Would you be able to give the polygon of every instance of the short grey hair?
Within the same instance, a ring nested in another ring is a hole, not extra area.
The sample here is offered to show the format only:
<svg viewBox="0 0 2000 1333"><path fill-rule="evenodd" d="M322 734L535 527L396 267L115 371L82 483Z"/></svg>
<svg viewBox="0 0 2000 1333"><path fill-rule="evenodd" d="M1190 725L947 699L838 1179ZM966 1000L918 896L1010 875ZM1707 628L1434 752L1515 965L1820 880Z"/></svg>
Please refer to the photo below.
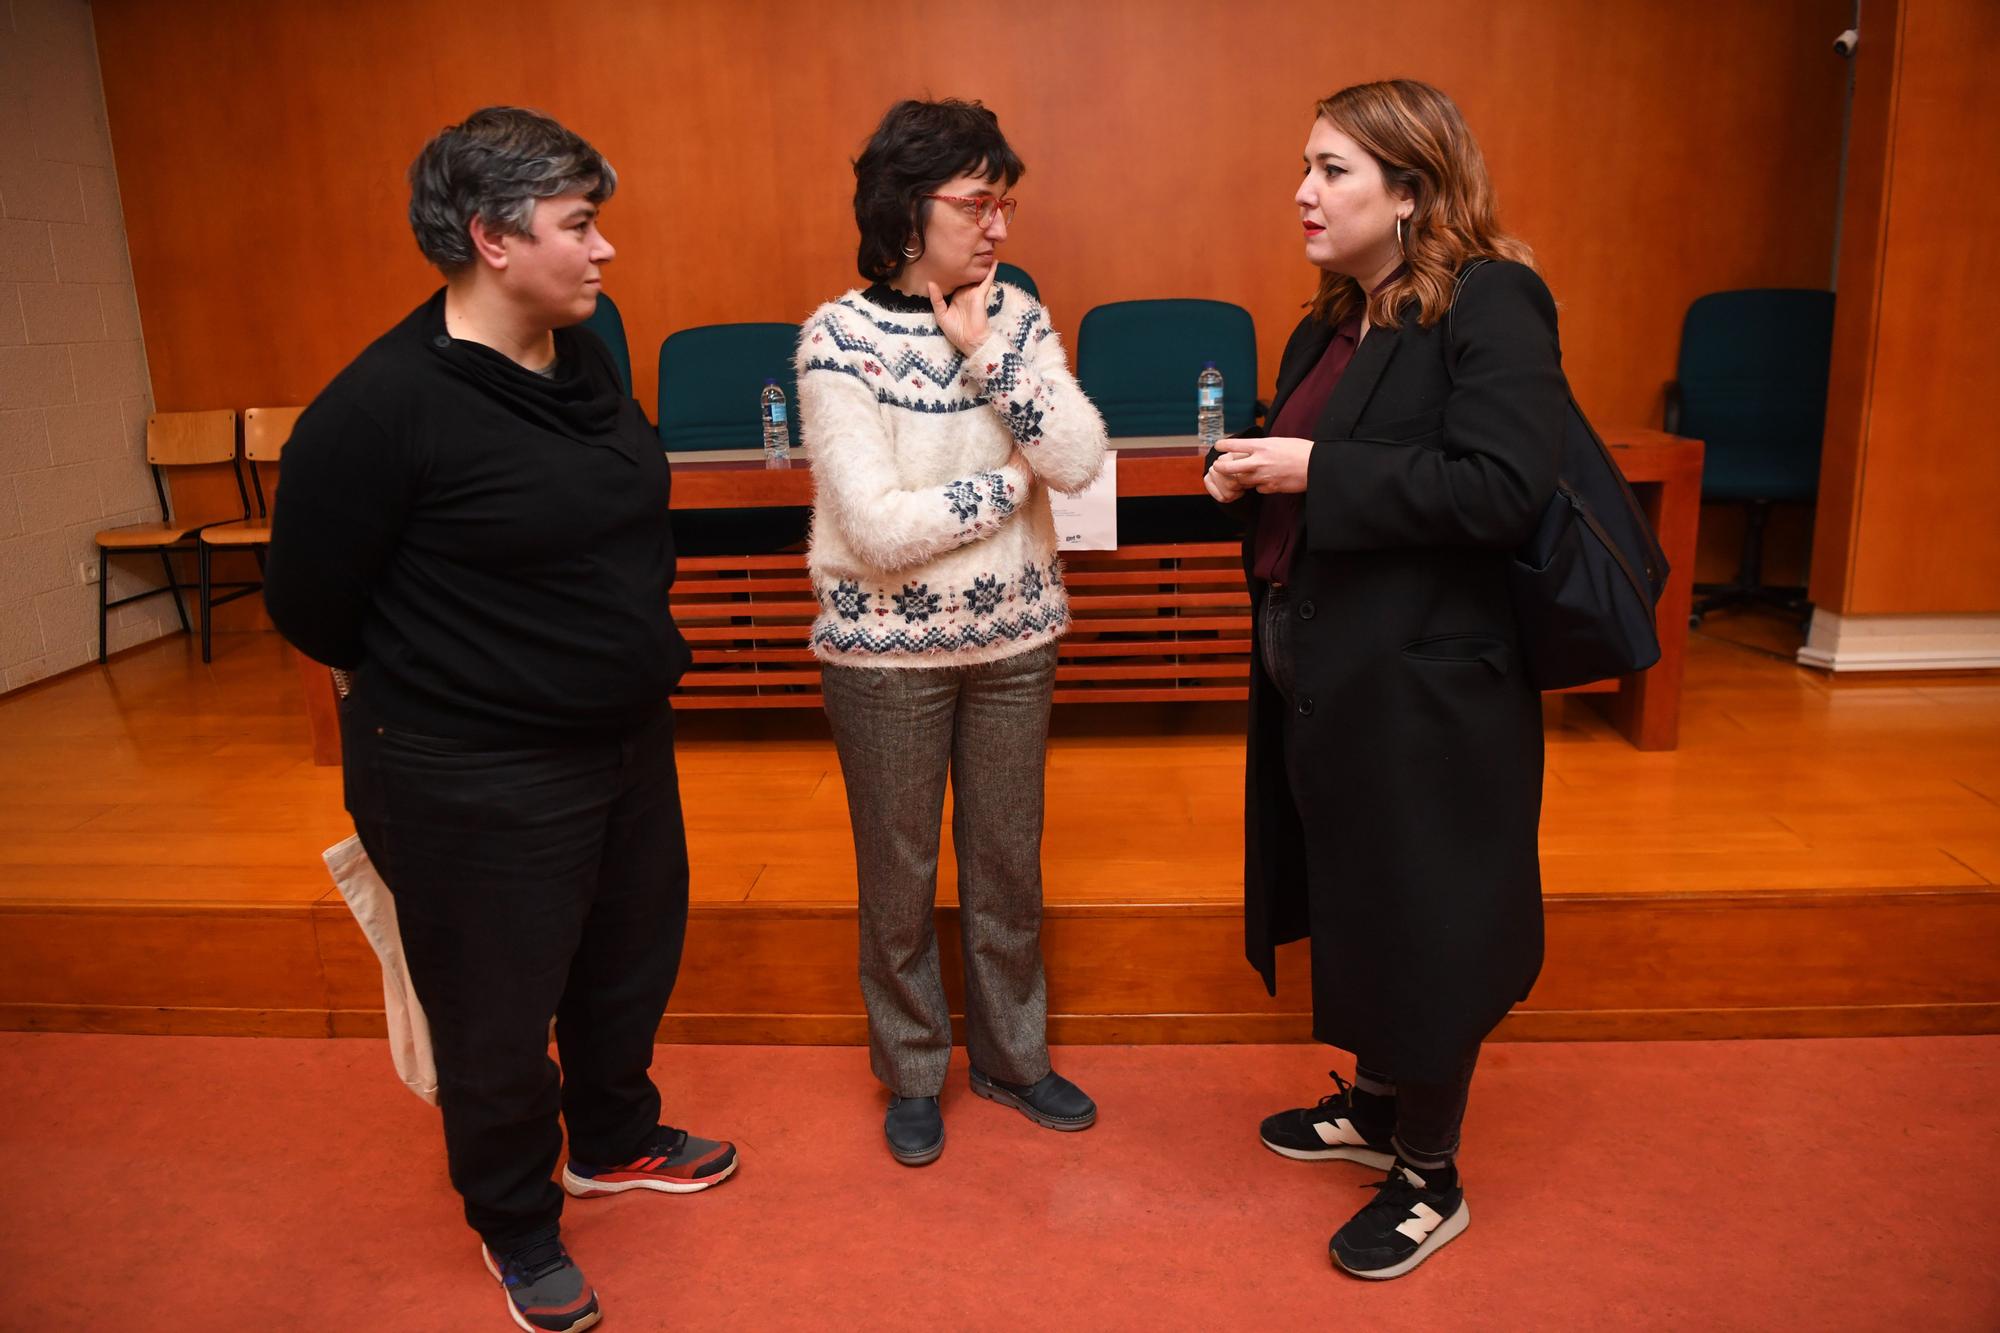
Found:
<svg viewBox="0 0 2000 1333"><path fill-rule="evenodd" d="M529 236L536 200L581 192L593 203L602 203L616 191L616 174L609 162L586 141L543 113L523 108L498 106L477 110L462 123L445 127L425 145L409 169L410 192L409 219L419 247L430 262L449 275L473 263L474 254L468 228L475 215L493 232Z"/></svg>

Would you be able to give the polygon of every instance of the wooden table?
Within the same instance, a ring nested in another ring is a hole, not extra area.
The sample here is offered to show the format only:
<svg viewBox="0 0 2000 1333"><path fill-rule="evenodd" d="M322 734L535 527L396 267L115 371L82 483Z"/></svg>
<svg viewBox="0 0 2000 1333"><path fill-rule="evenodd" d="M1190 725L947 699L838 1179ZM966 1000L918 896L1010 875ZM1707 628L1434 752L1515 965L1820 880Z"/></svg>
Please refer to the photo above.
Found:
<svg viewBox="0 0 2000 1333"><path fill-rule="evenodd" d="M1249 684L1251 621L1237 542L1174 543L1064 554L1065 583L1071 598L1072 628L1062 642L1055 698L1058 703L1244 699ZM819 707L819 666L805 644L816 609L802 553L684 558L671 599L673 614L694 650L694 663L676 695L677 708ZM1673 571L1656 613L1663 657L1651 670L1574 690L1600 696L1608 717L1638 749L1675 748L1692 588L1703 445L1657 431L1630 428L1604 434L1653 525ZM812 498L810 459L801 451L787 470L767 469L755 450L672 455L674 510L807 506ZM1202 496L1200 456L1190 436L1117 439L1119 497ZM316 762L338 762L338 741L326 672L301 660L313 715Z"/></svg>

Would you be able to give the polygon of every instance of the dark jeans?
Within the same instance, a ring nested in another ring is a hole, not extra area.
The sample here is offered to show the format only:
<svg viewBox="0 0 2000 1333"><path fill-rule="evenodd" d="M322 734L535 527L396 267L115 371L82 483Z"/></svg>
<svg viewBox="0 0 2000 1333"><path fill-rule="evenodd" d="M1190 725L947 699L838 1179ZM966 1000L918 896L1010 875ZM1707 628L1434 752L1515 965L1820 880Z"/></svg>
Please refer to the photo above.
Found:
<svg viewBox="0 0 2000 1333"><path fill-rule="evenodd" d="M1396 1142L1399 1150L1426 1159L1452 1158L1458 1150L1462 1122L1478 1052L1476 1045L1464 1058L1460 1077L1441 1083L1419 1083L1396 1079L1394 1072L1358 1067L1357 1072L1380 1082L1397 1086ZM1296 693L1295 638L1296 617L1287 587L1269 584L1257 622L1258 646L1267 679L1287 705L1287 747L1292 744L1292 702ZM1288 763L1297 763L1296 757L1288 755Z"/></svg>
<svg viewBox="0 0 2000 1333"><path fill-rule="evenodd" d="M450 1179L463 1197L467 1221L497 1253L554 1230L564 1195L552 1180L566 1121L573 1158L591 1164L619 1164L637 1155L659 1122L660 1098L648 1074L658 1025L679 967L688 907L688 868L669 709L623 740L558 748L489 749L386 729L354 698L343 706L347 801L364 846L394 898L410 974L432 1031ZM554 1018L561 1070L547 1056L550 1018Z"/></svg>
<svg viewBox="0 0 2000 1333"><path fill-rule="evenodd" d="M1464 1059L1460 1076L1444 1083L1423 1083L1399 1080L1384 1071L1357 1064L1357 1077L1396 1086L1396 1123L1393 1137L1396 1149L1403 1157L1425 1163L1454 1159L1459 1149L1462 1123L1478 1053L1476 1046Z"/></svg>

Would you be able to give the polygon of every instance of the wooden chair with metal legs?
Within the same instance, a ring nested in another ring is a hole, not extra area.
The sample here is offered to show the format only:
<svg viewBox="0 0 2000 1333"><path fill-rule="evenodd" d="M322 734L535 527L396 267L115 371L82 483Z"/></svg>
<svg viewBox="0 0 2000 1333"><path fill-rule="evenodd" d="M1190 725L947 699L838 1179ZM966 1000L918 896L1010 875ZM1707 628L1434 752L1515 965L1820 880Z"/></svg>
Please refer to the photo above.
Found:
<svg viewBox="0 0 2000 1333"><path fill-rule="evenodd" d="M147 456L160 506L161 522L126 526L97 532L99 663L107 661L108 610L159 595L171 593L184 632L192 632L171 557L174 553L197 553L197 534L207 526L249 518L249 501L236 451L236 412L226 410L155 413L148 418L146 433ZM114 554L156 553L161 561L168 585L109 600L110 557ZM218 475L226 468L233 479L238 504L232 509L214 495L225 490ZM177 476L183 493L176 499L170 483ZM196 479L205 473L217 474L205 486Z"/></svg>
<svg viewBox="0 0 2000 1333"><path fill-rule="evenodd" d="M211 626L213 609L261 590L262 581L213 582L213 558L218 551L248 550L256 557L261 575L269 541L277 478L273 477L267 494L262 464L279 464L284 446L304 408L300 407L252 407L243 414L243 455L249 464L257 511L256 516L204 528L198 534L200 596L203 662L211 661ZM228 589L226 595L215 597L216 589Z"/></svg>

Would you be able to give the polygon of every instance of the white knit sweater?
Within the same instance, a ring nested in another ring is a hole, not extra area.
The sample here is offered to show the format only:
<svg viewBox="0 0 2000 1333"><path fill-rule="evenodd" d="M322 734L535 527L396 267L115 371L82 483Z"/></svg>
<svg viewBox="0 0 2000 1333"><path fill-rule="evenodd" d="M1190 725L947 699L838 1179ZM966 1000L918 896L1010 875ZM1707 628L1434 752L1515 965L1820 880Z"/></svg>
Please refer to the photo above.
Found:
<svg viewBox="0 0 2000 1333"><path fill-rule="evenodd" d="M1003 659L1056 639L1070 621L1048 491L1076 492L1088 486L1101 469L1107 443L1103 420L1073 379L1044 308L1019 288L995 283L989 301L989 335L971 358L962 355L942 334L925 301L921 312L884 303L915 304L877 287L823 305L802 327L797 359L802 438L810 455L815 495L809 565L819 610L811 631L811 648L822 661L889 668L958 665ZM1009 462L1017 445L1033 472Z"/></svg>

